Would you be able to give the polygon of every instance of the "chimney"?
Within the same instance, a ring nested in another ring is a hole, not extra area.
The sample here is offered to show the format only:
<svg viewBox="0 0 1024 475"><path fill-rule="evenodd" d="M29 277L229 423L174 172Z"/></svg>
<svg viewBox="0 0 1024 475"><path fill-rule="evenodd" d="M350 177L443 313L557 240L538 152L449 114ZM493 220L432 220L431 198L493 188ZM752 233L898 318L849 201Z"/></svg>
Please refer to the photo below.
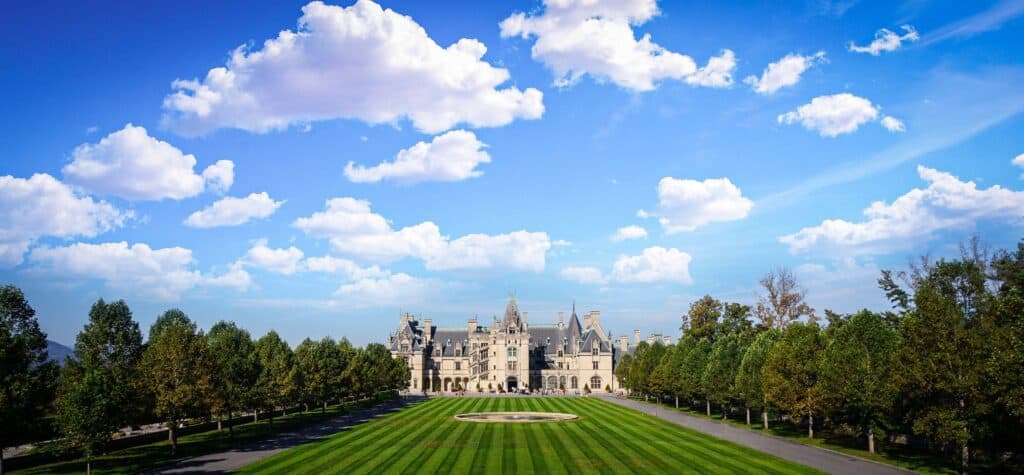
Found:
<svg viewBox="0 0 1024 475"><path fill-rule="evenodd" d="M432 320L429 318L424 319L424 327L423 331L424 335L424 342L429 343L432 339Z"/></svg>
<svg viewBox="0 0 1024 475"><path fill-rule="evenodd" d="M468 332L473 335L476 331L477 326L477 322L476 318L473 318L468 321Z"/></svg>
<svg viewBox="0 0 1024 475"><path fill-rule="evenodd" d="M625 352L623 353L628 352L628 336L624 335L620 336L619 341L620 351Z"/></svg>
<svg viewBox="0 0 1024 475"><path fill-rule="evenodd" d="M634 331L634 343L637 344L641 342L640 330L636 329ZM429 319L426 324L429 325Z"/></svg>
<svg viewBox="0 0 1024 475"><path fill-rule="evenodd" d="M522 317L523 323L528 323L528 312L522 312Z"/></svg>
<svg viewBox="0 0 1024 475"><path fill-rule="evenodd" d="M584 321L583 325L585 329L590 327L592 322L591 320L592 314L589 313L584 316Z"/></svg>
<svg viewBox="0 0 1024 475"><path fill-rule="evenodd" d="M669 336L663 336L663 341L664 345L668 346L671 345L671 337Z"/></svg>
<svg viewBox="0 0 1024 475"><path fill-rule="evenodd" d="M655 343L656 339L655 335L653 334L652 334L647 337L647 342L649 345L653 345Z"/></svg>
<svg viewBox="0 0 1024 475"><path fill-rule="evenodd" d="M600 312L599 310L595 310L590 312L592 316L591 320L595 323L599 322L600 318Z"/></svg>
<svg viewBox="0 0 1024 475"><path fill-rule="evenodd" d="M559 313L558 311L558 318L557 322L558 326L559 329L563 328L564 324L564 313L560 311Z"/></svg>

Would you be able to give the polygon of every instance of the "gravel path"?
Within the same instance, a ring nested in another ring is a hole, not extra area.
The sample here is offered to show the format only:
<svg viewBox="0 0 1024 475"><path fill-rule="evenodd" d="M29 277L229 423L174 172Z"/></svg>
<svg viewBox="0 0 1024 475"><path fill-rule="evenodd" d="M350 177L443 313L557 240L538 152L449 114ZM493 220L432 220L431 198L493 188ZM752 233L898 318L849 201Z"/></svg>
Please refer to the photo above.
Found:
<svg viewBox="0 0 1024 475"><path fill-rule="evenodd" d="M150 472L157 474L197 474L226 473L293 447L328 436L399 409L420 398L408 398L388 402L371 408L340 416L290 432L278 434L269 439L224 452L209 454L184 460L175 464Z"/></svg>
<svg viewBox="0 0 1024 475"><path fill-rule="evenodd" d="M633 409L706 434L814 468L831 474L844 475L880 475L916 473L907 470L857 457L826 449L819 448L773 436L757 433L747 429L735 427L724 423L685 414L681 412L634 400L608 396L599 396L605 401Z"/></svg>

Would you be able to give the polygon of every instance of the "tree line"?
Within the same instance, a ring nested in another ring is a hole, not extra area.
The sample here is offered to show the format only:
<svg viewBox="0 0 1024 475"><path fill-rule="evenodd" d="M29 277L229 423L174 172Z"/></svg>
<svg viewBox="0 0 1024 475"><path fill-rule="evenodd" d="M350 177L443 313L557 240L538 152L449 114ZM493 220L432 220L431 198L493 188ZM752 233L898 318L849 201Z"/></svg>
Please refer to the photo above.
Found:
<svg viewBox="0 0 1024 475"><path fill-rule="evenodd" d="M244 412L251 413L255 421L264 416L272 427L274 415L299 407L309 412L311 405L325 411L330 402L374 396L380 392L405 388L411 375L403 359L393 358L384 344L369 344L364 348L355 347L346 339L306 339L293 349L274 330L254 341L249 332L232 322L220 321L204 332L180 309L167 310L151 325L146 342L126 302L98 300L90 309L88 322L76 338L73 358L68 358L62 366L47 360L46 335L39 327L33 310L18 287L9 285L0 288L0 429L0 448L22 443L25 432L47 414L53 415L64 444L81 452L87 461L104 452L118 429L135 424L159 421L167 426L172 454L176 449L178 428L190 420L228 421L229 437L234 437L231 421ZM4 472L0 454L0 475Z"/></svg>
<svg viewBox="0 0 1024 475"><path fill-rule="evenodd" d="M975 238L961 245L960 258L936 260L922 257L902 271L883 270L877 282L892 304L892 310L879 313L865 310L849 315L826 310L822 319L805 302L805 293L787 269L775 269L760 281L765 293L754 306L722 302L708 295L693 303L683 319L683 337L674 345L640 343L632 355L623 356L615 377L636 395L700 407L711 417L712 408L720 408L723 419L735 413L751 424L751 411L760 412L760 424L768 430L770 414L787 414L813 438L816 427L853 433L872 454L877 441L910 436L933 452L956 458L965 472L972 457L981 456L997 463L1004 454L1020 457L1024 441L1024 241L1012 250L990 251Z"/></svg>

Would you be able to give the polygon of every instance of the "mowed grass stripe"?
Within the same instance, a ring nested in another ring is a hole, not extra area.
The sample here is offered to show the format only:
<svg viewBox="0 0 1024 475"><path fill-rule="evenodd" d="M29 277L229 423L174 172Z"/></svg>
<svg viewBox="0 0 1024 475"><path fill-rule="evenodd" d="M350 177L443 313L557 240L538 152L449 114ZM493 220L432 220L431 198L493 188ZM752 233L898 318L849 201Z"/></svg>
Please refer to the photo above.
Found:
<svg viewBox="0 0 1024 475"><path fill-rule="evenodd" d="M339 447L340 450L357 453L361 456L350 459L347 465L351 473L365 473L378 467L379 462L383 459L408 448L399 442L403 440L414 440L428 431L438 427L444 422L443 413L461 402L454 399L445 399L439 404L434 404L432 410L414 417L402 418L400 427L397 428L390 424L384 425L377 430L365 434L360 443L349 446ZM323 465L323 464L308 466L308 472L313 473Z"/></svg>
<svg viewBox="0 0 1024 475"><path fill-rule="evenodd" d="M608 468L597 459L589 456L580 449L581 444L569 438L563 424L578 424L577 420L559 423L540 423L539 425L547 430L552 437L558 439L559 445L563 448L565 456L575 465L577 470L595 471L601 473L610 473ZM558 412L555 408L552 398L543 398L540 402L545 409L545 412Z"/></svg>
<svg viewBox="0 0 1024 475"><path fill-rule="evenodd" d="M427 450L449 450L442 442L438 442L445 430L445 422L450 422L453 415L464 413L477 412L482 405L479 401L463 399L461 403L449 408L445 412L434 415L438 423L425 426L422 431L430 430L425 435L413 434L411 438L416 441L416 445L403 451L399 446L392 456L382 462L370 461L372 466L388 467L389 472L398 473L404 470L408 473L417 473L421 471L423 466L418 463L425 458Z"/></svg>
<svg viewBox="0 0 1024 475"><path fill-rule="evenodd" d="M558 473L815 473L810 469L681 427L651 416L595 398L502 397L498 398L439 398L429 400L324 439L289 450L245 468L243 472L304 473ZM512 424L458 422L451 417L457 412L526 411L576 413L581 419L569 422Z"/></svg>
<svg viewBox="0 0 1024 475"><path fill-rule="evenodd" d="M622 417L637 417L638 421L632 430L642 433L656 433L665 436L657 443L687 449L679 453L689 452L702 457L689 460L691 469L698 470L694 467L707 468L709 461L713 461L715 467L725 468L730 472L750 470L752 465L767 473L792 473L786 466L790 463L766 454L703 434L621 406L598 400L591 400L587 405L592 405L604 411L612 411Z"/></svg>
<svg viewBox="0 0 1024 475"><path fill-rule="evenodd" d="M590 440L594 444L587 444L583 446L589 456L593 459L600 459L613 473L622 473L627 469L612 453L614 444L609 442L600 431L595 430L593 422L588 418L574 423L565 424L565 429L569 432L578 440ZM557 412L570 413L575 413L577 409L568 403L566 399L552 399L552 403Z"/></svg>
<svg viewBox="0 0 1024 475"><path fill-rule="evenodd" d="M289 451L293 453L293 457L282 457L282 454L267 459L265 464L258 463L253 467L271 473L287 473L300 470L309 471L310 467L309 462L316 461L333 461L335 466L357 466L360 456L373 455L372 451L361 450L378 441L381 435L395 429L389 422L396 420L402 421L419 418L433 419L433 414L441 408L427 401L409 410L404 410L356 427L346 432L333 436L322 443L311 443ZM339 461L338 454L344 454L349 456Z"/></svg>
<svg viewBox="0 0 1024 475"><path fill-rule="evenodd" d="M594 414L588 414L580 412L581 406L575 403L571 403L565 399L553 399L552 404L558 412L575 414L581 417L578 423L565 424L566 430L572 433L579 440L588 440L594 443L592 449L587 453L594 457L599 458L615 473L627 473L633 470L625 464L624 460L628 458L619 448L623 441L610 438L609 434L598 423L602 418Z"/></svg>
<svg viewBox="0 0 1024 475"><path fill-rule="evenodd" d="M330 452L338 445L343 444L350 439L361 440L373 440L362 437L370 427L380 430L386 429L387 424L371 425L381 420L374 420L363 425L359 425L330 437L322 442L316 442L299 446L286 452L289 456L276 455L242 469L255 472L280 473L291 471L291 467L295 467L309 460L324 456L324 452ZM434 409L427 403L420 403L413 407L402 410L396 413L389 414L382 419L411 417L416 414L429 412Z"/></svg>

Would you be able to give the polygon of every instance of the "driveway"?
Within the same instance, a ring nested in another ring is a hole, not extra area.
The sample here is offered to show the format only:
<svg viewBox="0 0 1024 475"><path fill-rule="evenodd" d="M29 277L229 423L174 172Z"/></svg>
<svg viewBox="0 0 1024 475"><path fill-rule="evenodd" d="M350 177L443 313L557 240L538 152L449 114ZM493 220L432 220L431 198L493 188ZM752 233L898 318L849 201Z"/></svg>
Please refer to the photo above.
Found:
<svg viewBox="0 0 1024 475"><path fill-rule="evenodd" d="M871 475L906 474L915 472L834 451L811 446L773 436L766 435L729 425L725 423L693 416L677 411L652 404L609 396L599 396L602 400L639 411L688 428L728 441L751 448L832 474L843 475Z"/></svg>

